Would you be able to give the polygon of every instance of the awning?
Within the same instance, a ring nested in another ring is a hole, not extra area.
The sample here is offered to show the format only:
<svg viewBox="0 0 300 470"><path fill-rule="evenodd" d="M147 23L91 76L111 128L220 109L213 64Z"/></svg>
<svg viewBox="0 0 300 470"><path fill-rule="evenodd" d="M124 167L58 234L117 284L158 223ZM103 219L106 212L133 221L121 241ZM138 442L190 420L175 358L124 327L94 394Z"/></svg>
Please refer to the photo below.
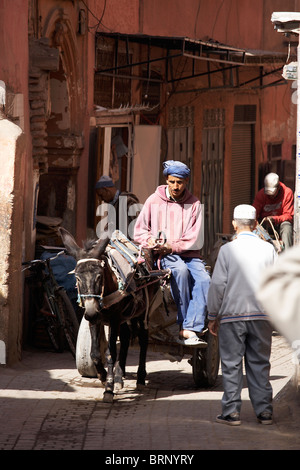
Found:
<svg viewBox="0 0 300 470"><path fill-rule="evenodd" d="M114 32L98 32L96 35L96 48L100 46L104 38L114 39L116 56L113 66L109 67L96 69L96 73L107 75L120 73L125 74L127 70L140 65L145 65L149 68L151 63L160 61L164 61L166 65L166 72L165 81L168 82L176 81L176 77L173 77L171 64L173 59L180 57L185 57L189 58L194 62L199 60L208 62L214 62L220 64L224 67L235 68L242 66L261 66L280 65L285 64L287 57L287 53L271 51L244 49L233 47L211 40L206 41L193 39L185 37L154 36L142 34L126 34ZM134 43L144 45L148 51L147 58L142 61L131 62L130 53L130 45ZM121 42L126 53L127 59L128 60L118 65L117 55ZM150 53L153 47L161 49L161 55L154 55ZM181 77L180 81L189 78L193 78L198 75L192 73L191 75ZM142 77L133 77L138 78L142 79Z"/></svg>

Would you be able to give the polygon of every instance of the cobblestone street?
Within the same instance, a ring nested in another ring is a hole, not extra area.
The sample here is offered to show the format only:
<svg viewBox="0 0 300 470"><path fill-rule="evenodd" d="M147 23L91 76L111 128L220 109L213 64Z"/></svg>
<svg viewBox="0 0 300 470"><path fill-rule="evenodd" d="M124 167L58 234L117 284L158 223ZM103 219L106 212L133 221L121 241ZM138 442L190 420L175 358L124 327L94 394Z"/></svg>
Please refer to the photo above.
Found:
<svg viewBox="0 0 300 470"><path fill-rule="evenodd" d="M216 384L210 389L196 389L193 381L192 370L187 356L180 362L171 362L159 353L149 352L147 361L148 383L142 393L135 390L135 375L138 351L130 349L125 386L115 397L113 404L102 403L103 388L98 380L81 377L76 370L74 360L70 353L57 354L41 350L25 351L22 362L11 368L2 366L0 370L0 450L103 450L115 458L124 451L172 451L182 454L186 451L193 452L200 450L295 450L300 448L300 408L296 389L291 383L295 367L292 362L292 353L281 336L273 336L271 379L274 393L274 425L265 427L257 423L248 396L246 385L243 390L242 426L234 427L221 425L215 422L215 417L220 411L220 401L223 393L220 371Z"/></svg>

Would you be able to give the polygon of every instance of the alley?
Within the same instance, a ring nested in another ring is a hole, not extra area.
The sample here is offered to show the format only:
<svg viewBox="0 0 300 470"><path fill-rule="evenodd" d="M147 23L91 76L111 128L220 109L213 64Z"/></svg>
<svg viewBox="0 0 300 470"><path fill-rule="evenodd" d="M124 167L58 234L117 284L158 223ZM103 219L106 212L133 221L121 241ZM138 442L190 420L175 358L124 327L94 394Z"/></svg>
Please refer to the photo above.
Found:
<svg viewBox="0 0 300 470"><path fill-rule="evenodd" d="M123 451L172 451L181 454L195 455L202 450L295 450L300 448L300 409L295 391L289 382L294 373L294 366L291 359L292 353L281 336L273 336L271 380L274 392L274 425L265 427L257 423L249 401L246 386L243 390L242 425L238 427L223 426L215 422L215 417L220 411L222 392L221 371L214 387L208 390L194 388L191 367L186 356L181 362L171 362L159 353L149 352L147 365L148 383L142 393L135 390L135 375L138 350L130 350L127 370L128 374L124 389L116 395L113 405L102 403L103 388L97 379L84 378L78 375L71 353L56 354L40 350L26 351L21 363L12 368L0 367L0 419L2 424L0 430L0 450L102 450L101 456L122 456Z"/></svg>

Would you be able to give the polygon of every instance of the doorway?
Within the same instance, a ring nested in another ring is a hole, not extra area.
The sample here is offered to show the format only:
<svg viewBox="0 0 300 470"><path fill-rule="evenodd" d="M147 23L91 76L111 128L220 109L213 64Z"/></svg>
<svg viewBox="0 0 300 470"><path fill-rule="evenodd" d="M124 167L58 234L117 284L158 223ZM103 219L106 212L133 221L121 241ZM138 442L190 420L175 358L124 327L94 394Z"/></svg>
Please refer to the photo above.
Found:
<svg viewBox="0 0 300 470"><path fill-rule="evenodd" d="M96 215L98 203L98 199L94 189L97 182L102 175L106 175L111 177L116 188L121 191L131 191L132 181L132 133L133 125L130 123L126 124L122 123L110 123L105 122L91 130L91 136L89 156L89 187L93 189L89 192L88 205L88 227L95 232L96 227L100 219Z"/></svg>

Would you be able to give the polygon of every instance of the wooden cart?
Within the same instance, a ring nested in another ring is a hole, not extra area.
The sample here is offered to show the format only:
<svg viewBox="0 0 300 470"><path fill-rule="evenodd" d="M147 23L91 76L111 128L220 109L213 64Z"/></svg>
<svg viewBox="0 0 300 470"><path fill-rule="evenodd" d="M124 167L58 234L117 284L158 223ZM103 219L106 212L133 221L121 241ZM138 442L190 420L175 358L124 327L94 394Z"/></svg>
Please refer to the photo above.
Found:
<svg viewBox="0 0 300 470"><path fill-rule="evenodd" d="M178 326L176 323L176 311L175 304L169 300L168 303L168 312L162 304L151 313L149 317L149 344L148 349L152 351L161 353L171 361L181 361L185 355L190 355L189 362L192 367L192 372L194 383L197 388L203 388L212 387L215 383L218 375L220 358L219 359L218 338L210 334L208 329L202 337L206 343L200 347L189 346L178 344L177 340L178 336ZM76 359L76 364L78 371L82 376L89 377L96 377L96 371L93 363L90 357L91 341L88 321L83 318L80 325L77 342Z"/></svg>

